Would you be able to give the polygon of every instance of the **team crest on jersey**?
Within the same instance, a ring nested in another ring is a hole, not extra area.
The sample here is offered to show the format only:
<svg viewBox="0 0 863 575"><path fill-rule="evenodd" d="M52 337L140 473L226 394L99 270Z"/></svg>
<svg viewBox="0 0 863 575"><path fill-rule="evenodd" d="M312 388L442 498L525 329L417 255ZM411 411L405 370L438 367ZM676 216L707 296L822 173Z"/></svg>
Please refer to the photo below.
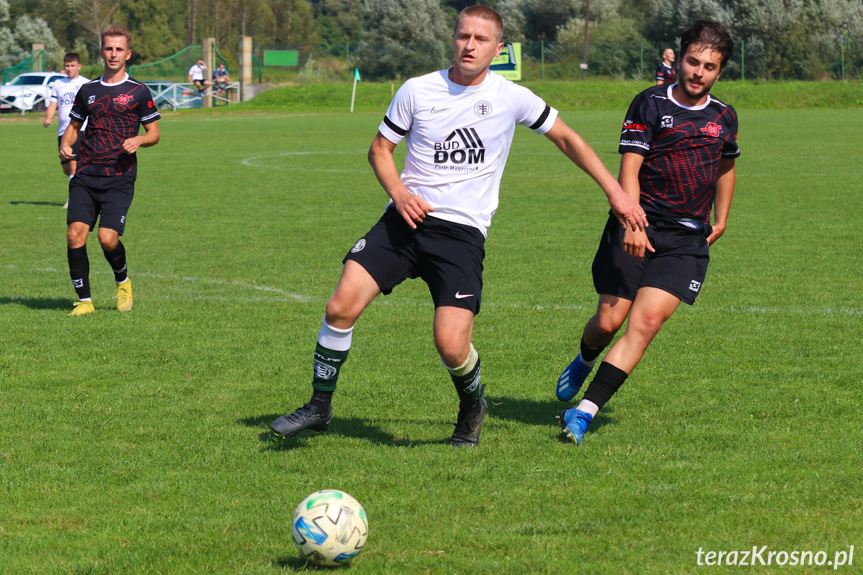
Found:
<svg viewBox="0 0 863 575"><path fill-rule="evenodd" d="M366 242L364 238L362 238L354 245L350 251L352 252L350 253L357 253L361 251L365 248L366 244Z"/></svg>
<svg viewBox="0 0 863 575"><path fill-rule="evenodd" d="M126 106L134 99L133 96L126 94L121 94L114 99L114 103L115 102L122 106Z"/></svg>
<svg viewBox="0 0 863 575"><path fill-rule="evenodd" d="M448 162L455 164L479 164L485 161L485 148L475 128L457 128L451 132L443 142L435 142L434 149L434 164L444 164Z"/></svg>
<svg viewBox="0 0 863 575"><path fill-rule="evenodd" d="M662 116L660 124L661 128L672 128L673 126L673 116L667 115L663 116Z"/></svg>
<svg viewBox="0 0 863 575"><path fill-rule="evenodd" d="M474 110L476 115L482 117L489 116L492 112L492 106L490 102L485 100L481 100L475 104Z"/></svg>
<svg viewBox="0 0 863 575"><path fill-rule="evenodd" d="M714 138L719 137L722 131L722 126L714 122L709 122L705 127L700 129L701 132L706 134Z"/></svg>

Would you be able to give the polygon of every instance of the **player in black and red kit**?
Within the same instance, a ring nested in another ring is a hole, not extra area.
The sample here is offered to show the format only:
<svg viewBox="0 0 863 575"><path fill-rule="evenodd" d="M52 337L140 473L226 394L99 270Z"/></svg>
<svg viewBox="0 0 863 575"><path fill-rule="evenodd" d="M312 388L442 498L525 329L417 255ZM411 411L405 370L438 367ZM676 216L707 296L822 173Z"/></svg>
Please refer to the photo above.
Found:
<svg viewBox="0 0 863 575"><path fill-rule="evenodd" d="M83 122L88 119L88 136L81 144L76 175L70 182L70 197L67 219L68 258L71 278L79 299L70 315L82 315L94 312L89 283L89 261L86 249L87 236L99 219L98 238L105 256L113 270L117 287L117 310L130 311L132 306L131 282L127 273L125 249L118 237L123 234L127 213L132 202L137 171L136 151L141 147L148 147L158 143L160 136L157 121L161 118L147 87L129 77L125 65L131 54L131 33L123 26L111 26L103 33L101 53L105 63L103 77L83 85L78 92L70 115L71 121L61 140L60 158L69 158ZM146 132L138 135L142 124Z"/></svg>
<svg viewBox="0 0 863 575"><path fill-rule="evenodd" d="M716 22L698 21L682 35L678 67L680 82L672 86L653 86L634 98L623 124L619 150L622 155L619 179L624 191L639 199L651 225L643 231L624 230L614 219L606 225L592 268L599 301L596 314L584 326L579 354L560 376L556 391L559 400L568 401L575 397L599 356L629 316L625 334L609 349L578 406L557 415L564 437L580 444L590 422L636 367L653 338L682 302L693 304L706 276L710 247L725 231L735 184L735 160L740 154L736 141L738 121L734 109L708 94L734 49L726 29ZM710 226L711 210L715 220Z"/></svg>
<svg viewBox="0 0 863 575"><path fill-rule="evenodd" d="M676 81L677 75L673 65L675 58L675 54L673 49L669 47L663 50L662 59L657 68L656 73L656 85L663 85L674 84Z"/></svg>

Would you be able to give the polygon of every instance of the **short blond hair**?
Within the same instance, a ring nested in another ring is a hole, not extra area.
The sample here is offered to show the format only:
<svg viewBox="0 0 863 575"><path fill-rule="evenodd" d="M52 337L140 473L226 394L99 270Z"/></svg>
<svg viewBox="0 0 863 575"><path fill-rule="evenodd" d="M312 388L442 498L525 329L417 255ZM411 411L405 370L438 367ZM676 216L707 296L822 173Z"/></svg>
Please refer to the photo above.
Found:
<svg viewBox="0 0 863 575"><path fill-rule="evenodd" d="M132 39L132 35L130 31L123 26L119 25L110 25L102 34L102 43L104 47L105 37L119 37L121 36L126 38L128 48L131 49Z"/></svg>
<svg viewBox="0 0 863 575"><path fill-rule="evenodd" d="M503 23L500 14L493 9L489 7L481 5L476 5L465 8L461 11L458 16L455 23L455 33L458 33L459 23L463 17L475 17L492 22L496 30L496 38L498 42L502 42L503 32Z"/></svg>

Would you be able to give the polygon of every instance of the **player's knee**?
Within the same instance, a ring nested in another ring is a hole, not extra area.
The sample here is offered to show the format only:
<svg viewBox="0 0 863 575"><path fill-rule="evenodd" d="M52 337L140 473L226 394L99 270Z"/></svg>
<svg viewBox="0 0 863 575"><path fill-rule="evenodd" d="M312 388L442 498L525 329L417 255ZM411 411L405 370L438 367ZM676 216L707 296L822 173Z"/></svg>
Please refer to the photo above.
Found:
<svg viewBox="0 0 863 575"><path fill-rule="evenodd" d="M344 328L352 326L358 318L362 310L356 303L345 297L341 293L336 293L331 297L326 306L325 317L327 323L333 327Z"/></svg>
<svg viewBox="0 0 863 575"><path fill-rule="evenodd" d="M607 337L613 337L621 327L622 323L616 317L599 315L595 319L593 324L598 334Z"/></svg>
<svg viewBox="0 0 863 575"><path fill-rule="evenodd" d="M466 342L456 337L450 337L435 335L435 342L436 348L444 364L450 367L457 367L464 363L470 352L470 342Z"/></svg>
<svg viewBox="0 0 863 575"><path fill-rule="evenodd" d="M103 251L111 251L115 249L119 240L119 237L116 231L105 228L100 228L98 234L98 238Z"/></svg>
<svg viewBox="0 0 863 575"><path fill-rule="evenodd" d="M75 249L79 248L85 245L89 229L90 228L70 225L67 231L67 241L68 247Z"/></svg>
<svg viewBox="0 0 863 575"><path fill-rule="evenodd" d="M632 330L640 334L644 338L651 340L659 331L663 324L663 317L658 314L645 313L630 318L630 323L627 329Z"/></svg>

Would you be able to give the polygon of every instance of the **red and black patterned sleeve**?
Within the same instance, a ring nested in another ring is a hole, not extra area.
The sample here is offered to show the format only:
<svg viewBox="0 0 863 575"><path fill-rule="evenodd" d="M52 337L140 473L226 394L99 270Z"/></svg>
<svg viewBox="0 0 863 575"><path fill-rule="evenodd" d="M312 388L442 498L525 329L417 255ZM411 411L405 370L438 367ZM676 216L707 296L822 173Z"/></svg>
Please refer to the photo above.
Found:
<svg viewBox="0 0 863 575"><path fill-rule="evenodd" d="M138 108L138 112L141 124L146 125L158 120L161 118L159 111L154 102L150 90L145 86L141 85L142 89L142 94L139 99Z"/></svg>
<svg viewBox="0 0 863 575"><path fill-rule="evenodd" d="M632 101L623 122L619 147L619 153L633 152L643 155L647 155L651 148L654 128L653 123L650 118L656 114L652 113L652 99L643 92Z"/></svg>
<svg viewBox="0 0 863 575"><path fill-rule="evenodd" d="M721 154L722 158L736 158L740 156L740 150L737 143L738 121L736 112L731 106L727 106L726 111L728 115L728 124L731 135L725 142Z"/></svg>

